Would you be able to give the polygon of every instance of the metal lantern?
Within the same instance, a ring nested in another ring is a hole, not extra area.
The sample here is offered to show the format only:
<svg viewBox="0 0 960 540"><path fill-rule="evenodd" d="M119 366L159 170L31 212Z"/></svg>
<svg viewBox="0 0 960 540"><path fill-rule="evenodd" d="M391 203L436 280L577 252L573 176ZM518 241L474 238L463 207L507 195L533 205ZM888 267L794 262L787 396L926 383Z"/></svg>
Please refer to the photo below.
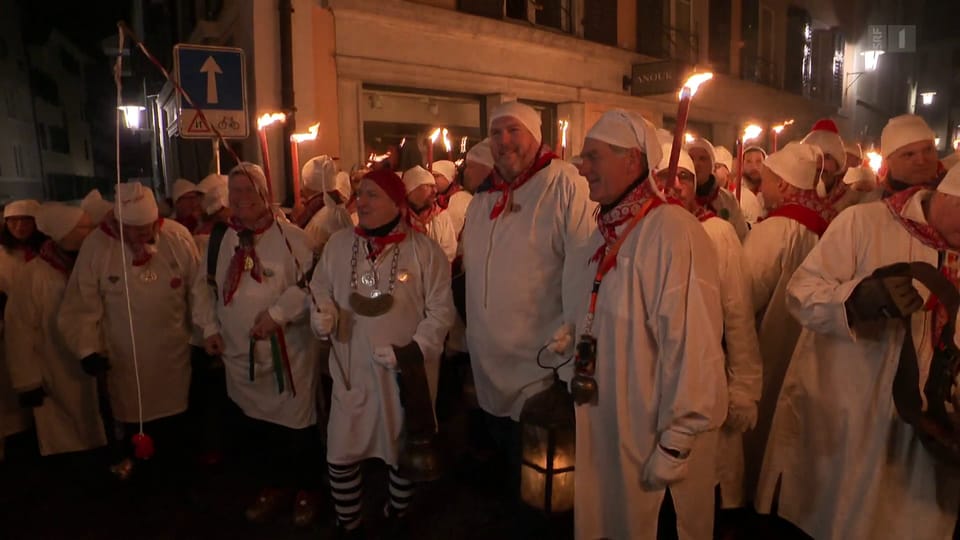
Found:
<svg viewBox="0 0 960 540"><path fill-rule="evenodd" d="M527 400L520 415L521 431L521 498L527 504L548 514L570 511L574 504L575 421L574 400L554 370L554 380L550 387Z"/></svg>

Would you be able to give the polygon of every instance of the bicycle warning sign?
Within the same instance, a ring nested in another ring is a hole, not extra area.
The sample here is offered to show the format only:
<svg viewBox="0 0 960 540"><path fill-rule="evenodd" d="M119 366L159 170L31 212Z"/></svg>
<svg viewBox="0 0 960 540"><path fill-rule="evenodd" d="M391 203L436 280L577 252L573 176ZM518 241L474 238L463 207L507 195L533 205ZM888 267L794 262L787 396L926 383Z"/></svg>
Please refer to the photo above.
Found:
<svg viewBox="0 0 960 540"><path fill-rule="evenodd" d="M213 125L225 138L245 138L248 134L248 114L246 104L246 86L244 53L242 49L184 44L179 44L174 47L175 74L180 84L200 111L179 95L180 114L179 119L180 135L184 138L210 138L214 136Z"/></svg>

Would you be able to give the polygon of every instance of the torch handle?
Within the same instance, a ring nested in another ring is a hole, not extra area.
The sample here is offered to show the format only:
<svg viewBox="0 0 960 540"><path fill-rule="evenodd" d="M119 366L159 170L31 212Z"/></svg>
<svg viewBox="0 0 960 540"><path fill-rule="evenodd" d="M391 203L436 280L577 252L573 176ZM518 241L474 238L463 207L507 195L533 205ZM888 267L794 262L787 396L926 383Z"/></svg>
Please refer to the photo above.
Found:
<svg viewBox="0 0 960 540"><path fill-rule="evenodd" d="M272 180L270 164L268 144L265 129L258 129L259 140L262 157L262 162L264 173L266 178L269 202L272 205L274 201L272 189Z"/></svg>
<svg viewBox="0 0 960 540"><path fill-rule="evenodd" d="M743 170L744 154L744 142L741 137L737 142L737 174L736 197L739 204L741 200Z"/></svg>
<svg viewBox="0 0 960 540"><path fill-rule="evenodd" d="M292 172L293 181L292 184L292 189L295 208L299 206L301 199L301 180L300 173L299 144L294 141L290 141L291 151L291 156L293 165Z"/></svg>
<svg viewBox="0 0 960 540"><path fill-rule="evenodd" d="M677 174L681 142L683 138L687 121L691 98L687 92L684 92L679 102L677 120L668 165L668 182L675 185L677 181Z"/></svg>

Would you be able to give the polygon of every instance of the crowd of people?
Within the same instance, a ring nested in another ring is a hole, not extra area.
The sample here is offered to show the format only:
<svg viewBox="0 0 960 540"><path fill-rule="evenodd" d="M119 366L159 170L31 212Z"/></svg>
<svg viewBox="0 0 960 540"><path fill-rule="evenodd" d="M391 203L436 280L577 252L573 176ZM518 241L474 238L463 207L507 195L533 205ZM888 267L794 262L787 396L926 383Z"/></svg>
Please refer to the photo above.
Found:
<svg viewBox="0 0 960 540"><path fill-rule="evenodd" d="M193 452L215 461L225 393L254 459L251 466L262 490L246 509L247 520L263 523L292 510L294 523L307 527L317 519L324 479L341 538L364 538L363 461L378 460L388 467L384 521L399 538L418 482L431 479L431 439L443 426L445 404L475 396L477 411L469 428L483 434L507 471L506 493L518 494L523 405L553 384L553 365L576 402L574 535L581 540L656 538L665 504L674 512L678 538L712 539L716 511L743 508L780 516L816 539L952 538L960 502L958 469L930 429L941 398L953 399L955 305L914 280L917 263L928 263L955 293L960 276L960 171L938 161L933 132L917 115L894 117L882 131L880 174L868 168L858 144L844 142L832 120L819 120L805 137L769 154L761 147L746 147L740 172L728 150L701 138L685 144L671 170L672 135L629 110L609 110L587 131L580 155L568 163L543 143L539 112L516 101L492 109L486 139L469 150L462 162L438 161L396 172L383 163L350 177L328 156L313 157L302 169L302 202L286 215L269 203L268 181L259 165L247 162L195 184L181 178L172 185L173 212L165 219L152 190L139 183L119 184L112 204L93 191L78 205L23 200L6 204L0 243L0 290L6 300L0 380L0 437L34 427L42 456L110 447L112 473L123 479L136 474L144 458ZM950 440L950 425L940 426L939 441Z"/></svg>

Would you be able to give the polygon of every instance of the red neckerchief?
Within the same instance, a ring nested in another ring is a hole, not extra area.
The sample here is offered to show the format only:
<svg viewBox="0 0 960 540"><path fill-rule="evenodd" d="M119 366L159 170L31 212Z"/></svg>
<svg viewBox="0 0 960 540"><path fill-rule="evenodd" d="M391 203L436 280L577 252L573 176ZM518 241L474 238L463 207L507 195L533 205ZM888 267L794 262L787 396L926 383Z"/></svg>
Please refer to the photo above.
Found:
<svg viewBox="0 0 960 540"><path fill-rule="evenodd" d="M197 236L204 235L211 235L214 223L214 221L204 221L193 231L193 235Z"/></svg>
<svg viewBox="0 0 960 540"><path fill-rule="evenodd" d="M445 193L439 194L437 195L436 200L437 204L442 210L446 210L448 207L452 196L459 192L463 190L462 186L456 183L451 183L450 187L449 187Z"/></svg>
<svg viewBox="0 0 960 540"><path fill-rule="evenodd" d="M427 234L427 225L442 211L438 204L433 204L429 207L419 212L415 211L411 208L408 209L408 220L411 227L415 230L423 234Z"/></svg>
<svg viewBox="0 0 960 540"><path fill-rule="evenodd" d="M132 265L136 267L142 266L148 263L154 254L147 249L147 244L143 243L132 244L125 236L124 241L131 250L133 254ZM120 225L115 216L110 215L104 218L100 224L100 229L110 237L116 240L120 241ZM158 220L159 228L163 227L164 218L160 217Z"/></svg>
<svg viewBox="0 0 960 540"><path fill-rule="evenodd" d="M950 248L941 235L931 225L913 220L902 215L904 209L909 201L919 192L929 188L925 186L914 186L914 187L898 192L884 199L888 209L910 235L925 245L938 251L940 257L939 266L941 271L955 287L960 283L960 275L958 275L958 253ZM936 296L931 295L924 309L933 312L932 336L934 344L939 344L942 331L949 318L945 307Z"/></svg>
<svg viewBox="0 0 960 540"><path fill-rule="evenodd" d="M41 246L39 252L40 258L45 261L51 266L66 276L69 276L76 259L75 255L70 255L51 239L47 239Z"/></svg>
<svg viewBox="0 0 960 540"><path fill-rule="evenodd" d="M838 180L837 183L825 199L830 206L835 206L850 190L850 186L845 183L841 180Z"/></svg>
<svg viewBox="0 0 960 540"><path fill-rule="evenodd" d="M532 166L522 173L511 183L506 182L495 168L486 182L481 186L480 191L498 191L502 194L491 211L490 218L492 220L500 216L509 205L513 192L521 187L537 173L549 165L553 159L560 158L555 154L551 152L547 146L543 145L538 151L538 155Z"/></svg>
<svg viewBox="0 0 960 540"><path fill-rule="evenodd" d="M274 218L271 212L267 211L262 217L257 220L252 229L244 226L235 218L231 218L227 224L239 235L246 233L251 234L249 245L242 241L237 246L229 264L224 281L224 306L228 305L236 292L245 269L247 259L252 260L252 265L249 270L251 278L258 282L262 282L262 266L255 249L255 236L266 232L274 223Z"/></svg>
<svg viewBox="0 0 960 540"><path fill-rule="evenodd" d="M300 228L304 229L316 213L325 206L324 197L324 193L317 193L304 202L303 206L291 216L291 221Z"/></svg>
<svg viewBox="0 0 960 540"><path fill-rule="evenodd" d="M885 199L903 191L907 191L915 187L923 187L932 189L936 188L945 176L947 171L941 161L938 161L936 177L930 182L916 186L904 184L890 177L884 166L879 173L880 178L878 182L883 191L882 198Z"/></svg>
<svg viewBox="0 0 960 540"><path fill-rule="evenodd" d="M598 206L597 220L598 228L605 242L596 251L590 259L591 263L604 261L608 250L618 242L617 228L632 220L637 215L642 212L648 212L654 208L665 203L654 191L649 181L644 180L635 187L613 208L600 214ZM671 199L669 203L674 203Z"/></svg>
<svg viewBox="0 0 960 540"><path fill-rule="evenodd" d="M375 262L377 258L388 246L402 242L407 237L406 233L401 230L402 219L393 230L393 231L384 236L370 236L362 227L355 227L354 233L368 242L368 253L367 257L371 262Z"/></svg>
<svg viewBox="0 0 960 540"><path fill-rule="evenodd" d="M818 236L821 237L836 214L831 205L817 195L816 190L800 190L792 194L786 195L782 204L777 208L769 212L765 219L776 217L784 217L796 221Z"/></svg>
<svg viewBox="0 0 960 540"><path fill-rule="evenodd" d="M694 215L701 223L713 218L718 216L711 210L699 205L696 205L693 211Z"/></svg>

